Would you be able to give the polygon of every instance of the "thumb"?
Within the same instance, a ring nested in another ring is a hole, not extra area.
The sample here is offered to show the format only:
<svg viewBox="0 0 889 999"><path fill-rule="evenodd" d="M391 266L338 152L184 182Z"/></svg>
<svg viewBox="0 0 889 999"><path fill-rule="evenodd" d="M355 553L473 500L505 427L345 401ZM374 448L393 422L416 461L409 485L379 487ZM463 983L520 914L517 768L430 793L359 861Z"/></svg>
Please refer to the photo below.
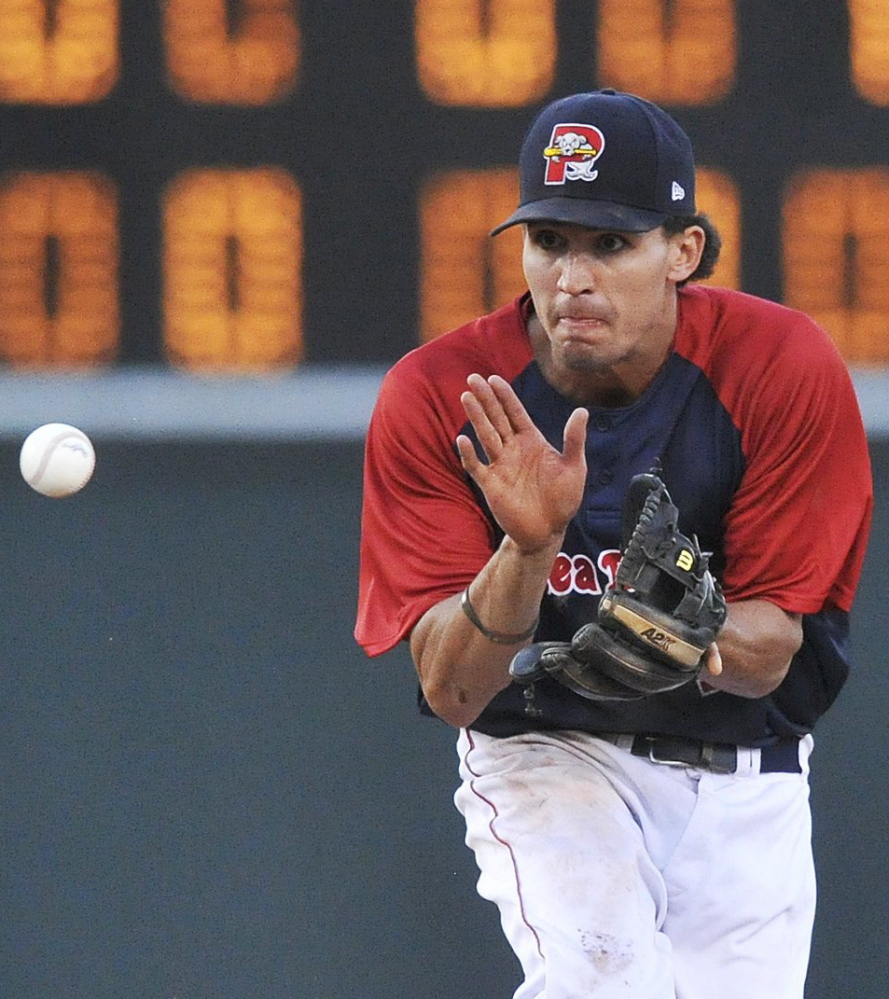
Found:
<svg viewBox="0 0 889 999"><path fill-rule="evenodd" d="M721 654L715 641L708 648L706 654L705 664L708 671L712 676L717 676L721 674L723 670L723 663Z"/></svg>
<svg viewBox="0 0 889 999"><path fill-rule="evenodd" d="M577 408L570 415L565 425L563 437L563 453L566 460L570 463L581 462L585 463L585 452L586 434L589 417L588 409L582 408Z"/></svg>

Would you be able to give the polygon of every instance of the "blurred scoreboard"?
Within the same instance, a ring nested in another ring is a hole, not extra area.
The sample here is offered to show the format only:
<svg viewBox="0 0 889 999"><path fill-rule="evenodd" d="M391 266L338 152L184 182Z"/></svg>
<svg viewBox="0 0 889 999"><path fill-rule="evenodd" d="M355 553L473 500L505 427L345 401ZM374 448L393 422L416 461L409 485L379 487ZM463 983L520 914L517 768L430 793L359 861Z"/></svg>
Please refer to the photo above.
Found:
<svg viewBox="0 0 889 999"><path fill-rule="evenodd" d="M287 371L309 364L388 364L422 341L506 302L523 288L517 230L491 240L486 232L513 209L517 196L516 157L525 128L538 107L559 95L606 86L636 92L667 107L690 133L698 153L699 203L723 232L726 249L714 281L807 310L827 328L851 365L889 365L889 2L878 0L382 0L376 3L272 0L0 0L0 368L31 370L118 369L135 364L194 371Z"/></svg>

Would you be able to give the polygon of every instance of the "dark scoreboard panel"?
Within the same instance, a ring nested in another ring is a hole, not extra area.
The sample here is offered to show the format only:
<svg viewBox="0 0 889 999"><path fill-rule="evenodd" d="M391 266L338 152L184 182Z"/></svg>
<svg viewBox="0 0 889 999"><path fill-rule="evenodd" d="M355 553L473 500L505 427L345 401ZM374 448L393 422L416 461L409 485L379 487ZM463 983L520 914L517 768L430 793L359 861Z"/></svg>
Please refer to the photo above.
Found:
<svg viewBox="0 0 889 999"><path fill-rule="evenodd" d="M700 202L725 235L724 259L714 280L799 307L820 319L852 364L889 364L889 7L884 0L396 0L380 3L263 0L0 0L0 365L33 369L151 364L197 370L288 370L304 363L387 364L423 340L504 302L522 289L517 232L489 240L486 231L512 209L516 196L515 160L523 132L536 109L555 96L606 85L636 92L666 106L691 134L698 153Z"/></svg>

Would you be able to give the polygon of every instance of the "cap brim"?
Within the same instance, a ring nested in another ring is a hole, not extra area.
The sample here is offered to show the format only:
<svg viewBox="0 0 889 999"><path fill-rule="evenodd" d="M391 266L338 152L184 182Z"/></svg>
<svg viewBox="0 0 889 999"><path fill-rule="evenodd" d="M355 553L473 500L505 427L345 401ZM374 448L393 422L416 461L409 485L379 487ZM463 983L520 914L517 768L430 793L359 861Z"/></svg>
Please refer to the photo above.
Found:
<svg viewBox="0 0 889 999"><path fill-rule="evenodd" d="M489 232L492 236L516 224L539 221L547 221L574 224L594 229L606 229L629 232L645 232L657 228L668 217L663 213L635 208L611 202L566 197L562 196L533 202L521 206L505 221Z"/></svg>

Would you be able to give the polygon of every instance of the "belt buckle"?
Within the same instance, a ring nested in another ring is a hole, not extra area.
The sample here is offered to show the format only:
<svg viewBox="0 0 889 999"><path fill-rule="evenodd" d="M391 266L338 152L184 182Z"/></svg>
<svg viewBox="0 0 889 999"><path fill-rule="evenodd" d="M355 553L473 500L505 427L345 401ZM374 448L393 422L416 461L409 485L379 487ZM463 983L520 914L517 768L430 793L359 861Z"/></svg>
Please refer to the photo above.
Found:
<svg viewBox="0 0 889 999"><path fill-rule="evenodd" d="M738 766L738 753L737 748L728 746L722 747L706 742L702 747L701 765L711 773L727 775L736 773ZM724 756L727 762L722 762L717 756L717 751L721 748L728 751Z"/></svg>
<svg viewBox="0 0 889 999"><path fill-rule="evenodd" d="M657 755L657 746L662 740L651 737L645 737L648 744L648 757L651 762L661 765L680 768L687 768L696 766L697 764L687 760L683 761L678 759Z"/></svg>
<svg viewBox="0 0 889 999"><path fill-rule="evenodd" d="M702 769L711 773L726 775L735 773L737 769L737 750L733 746L710 743L676 742L675 756L667 755L667 749L662 756L658 752L658 746L669 746L671 740L654 737L645 737L648 744L648 760L659 765L690 769ZM684 760L680 757L683 748L689 750Z"/></svg>

